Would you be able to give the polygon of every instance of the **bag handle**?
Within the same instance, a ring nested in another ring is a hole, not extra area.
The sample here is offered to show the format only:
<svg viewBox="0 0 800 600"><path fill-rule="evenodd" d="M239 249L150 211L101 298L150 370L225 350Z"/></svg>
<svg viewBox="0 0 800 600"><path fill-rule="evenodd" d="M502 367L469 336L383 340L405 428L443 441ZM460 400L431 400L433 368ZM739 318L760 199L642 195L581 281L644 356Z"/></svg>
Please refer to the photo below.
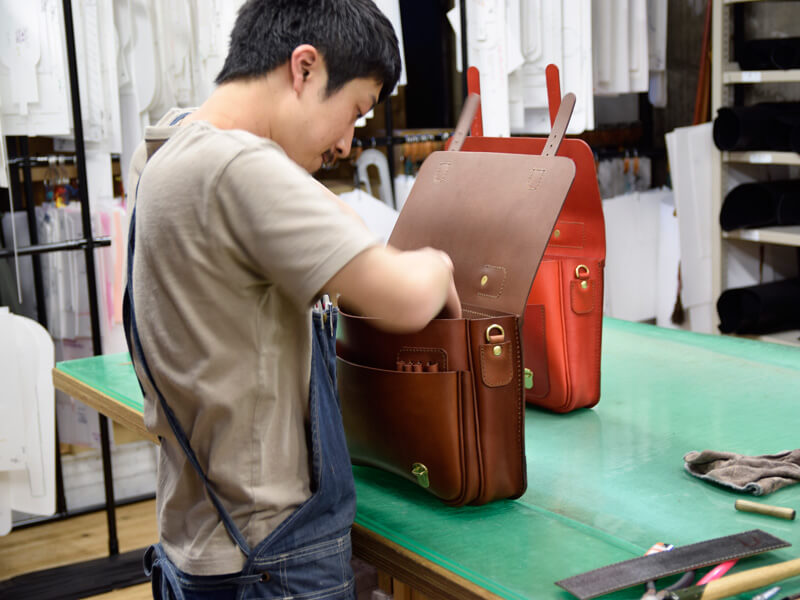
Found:
<svg viewBox="0 0 800 600"><path fill-rule="evenodd" d="M552 157L556 155L566 133L567 128L575 106L576 98L573 93L568 93L563 97L549 136L542 152L542 156ZM466 99L450 144L448 151L459 151L468 133L470 125L479 106L480 100L478 94L470 93Z"/></svg>
<svg viewBox="0 0 800 600"><path fill-rule="evenodd" d="M460 150L467 135L475 114L480 104L480 98L478 94L470 93L465 101L455 130L448 151L458 151Z"/></svg>
<svg viewBox="0 0 800 600"><path fill-rule="evenodd" d="M573 93L568 93L563 98L560 104L559 109L551 129L551 132L543 149L542 156L550 157L555 156L564 138L568 124L575 106L576 98Z"/></svg>

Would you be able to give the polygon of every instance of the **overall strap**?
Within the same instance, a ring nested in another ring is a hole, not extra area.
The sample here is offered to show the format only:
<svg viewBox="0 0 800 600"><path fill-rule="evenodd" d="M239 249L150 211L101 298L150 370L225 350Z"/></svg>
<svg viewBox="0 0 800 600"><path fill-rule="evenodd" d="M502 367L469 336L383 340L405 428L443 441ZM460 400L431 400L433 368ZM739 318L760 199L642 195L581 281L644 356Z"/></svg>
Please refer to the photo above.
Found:
<svg viewBox="0 0 800 600"><path fill-rule="evenodd" d="M233 541L237 544L246 557L250 555L250 549L244 537L212 488L209 480L201 466L177 418L158 388L143 352L136 322L133 289L133 261L135 246L135 227L136 207L134 203L130 224L128 240L127 281L126 292L123 301L123 316L126 338L131 356L137 358L152 387L156 392L161 407L174 434L192 466L202 480L209 498L217 511L225 527ZM176 119L173 123L179 121L185 114ZM135 195L138 195L138 183Z"/></svg>

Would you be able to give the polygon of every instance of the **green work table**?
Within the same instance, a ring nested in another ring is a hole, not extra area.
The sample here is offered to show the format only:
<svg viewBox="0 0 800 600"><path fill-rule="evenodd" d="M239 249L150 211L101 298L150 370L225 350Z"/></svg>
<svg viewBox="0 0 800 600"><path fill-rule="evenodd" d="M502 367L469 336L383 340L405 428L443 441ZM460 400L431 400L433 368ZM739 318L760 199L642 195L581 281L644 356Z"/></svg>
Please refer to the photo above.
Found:
<svg viewBox="0 0 800 600"><path fill-rule="evenodd" d="M758 528L793 543L793 547L742 560L730 573L800 557L800 523L734 511L734 500L743 498L800 509L800 485L791 486L757 499L691 477L684 471L682 457L687 451L708 449L730 451L748 455L769 454L800 446L800 349L737 338L710 336L604 319L601 401L594 409L559 415L528 408L526 419L528 490L521 498L478 507L449 508L412 484L372 468L354 467L358 504L354 542L355 552L431 596L448 598L495 597L518 599L573 598L552 582L605 565L639 556L657 541L682 545ZM131 428L143 431L141 395L127 354L60 362L53 375L57 386ZM604 597L638 599L644 591L643 585ZM800 592L800 577L784 581L781 596Z"/></svg>

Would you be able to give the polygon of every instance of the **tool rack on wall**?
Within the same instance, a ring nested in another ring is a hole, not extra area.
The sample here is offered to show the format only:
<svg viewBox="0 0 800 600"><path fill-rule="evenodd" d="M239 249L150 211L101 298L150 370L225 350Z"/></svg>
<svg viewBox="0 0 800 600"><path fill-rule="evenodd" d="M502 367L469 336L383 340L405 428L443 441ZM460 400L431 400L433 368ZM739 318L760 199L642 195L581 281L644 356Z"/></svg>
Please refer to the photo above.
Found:
<svg viewBox="0 0 800 600"><path fill-rule="evenodd" d="M0 257L15 260L20 256L31 256L36 304L37 321L47 329L47 314L40 256L45 253L82 250L85 258L93 354L102 355L95 261L95 249L111 245L110 237L94 237L91 226L91 214L88 190L85 147L80 99L77 60L71 0L63 0L67 52L75 148L75 156L63 158L65 163L74 163L76 168L83 234L81 238L55 243L39 244L36 221L32 168L52 165L47 157L29 156L29 138L22 136L8 136L10 190L9 201L14 209L26 210L30 245L19 248L0 250ZM56 435L56 510L55 516L29 519L15 524L15 528L30 526L71 517L104 508L107 514L109 557L120 553L116 531L115 499L113 485L109 425L107 417L99 415L105 494L105 505L88 507L78 511L69 511L66 505L57 430Z"/></svg>

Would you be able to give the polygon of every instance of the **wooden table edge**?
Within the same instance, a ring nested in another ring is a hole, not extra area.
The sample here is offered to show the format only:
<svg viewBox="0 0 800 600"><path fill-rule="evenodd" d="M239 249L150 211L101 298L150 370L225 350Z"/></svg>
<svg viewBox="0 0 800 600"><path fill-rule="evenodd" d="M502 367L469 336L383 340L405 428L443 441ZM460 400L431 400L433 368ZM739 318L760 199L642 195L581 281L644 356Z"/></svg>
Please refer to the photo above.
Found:
<svg viewBox="0 0 800 600"><path fill-rule="evenodd" d="M396 543L370 530L362 525L355 523L352 529L353 554L386 573L433 599L440 600L503 600L499 596Z"/></svg>
<svg viewBox="0 0 800 600"><path fill-rule="evenodd" d="M144 426L143 418L141 413L125 405L116 399L102 392L80 380L54 367L52 371L54 387L79 400L115 422L119 423L155 443L159 443L158 438L148 431Z"/></svg>

